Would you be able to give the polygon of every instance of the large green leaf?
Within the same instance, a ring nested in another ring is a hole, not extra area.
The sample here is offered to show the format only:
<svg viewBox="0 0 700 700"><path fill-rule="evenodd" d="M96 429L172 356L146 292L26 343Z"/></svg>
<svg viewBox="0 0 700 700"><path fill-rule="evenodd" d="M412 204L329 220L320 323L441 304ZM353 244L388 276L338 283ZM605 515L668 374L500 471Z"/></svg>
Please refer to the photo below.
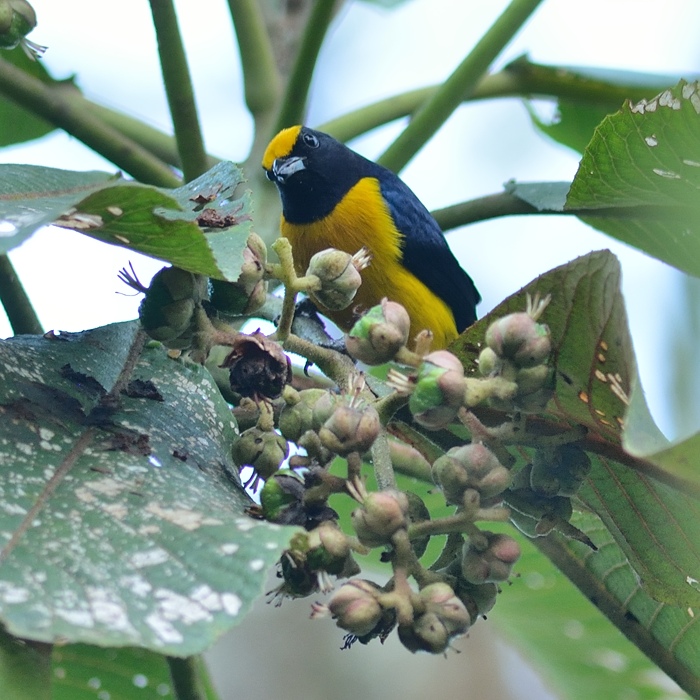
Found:
<svg viewBox="0 0 700 700"><path fill-rule="evenodd" d="M700 183L700 83L681 81L676 87L666 90L653 99L635 104L627 103L617 113L606 118L597 129L583 157L567 198L566 209L574 211L587 223L674 266L691 274L700 275L700 203L697 194Z"/></svg>
<svg viewBox="0 0 700 700"><path fill-rule="evenodd" d="M51 654L49 645L41 645L35 646L11 636L0 625L0 697L11 700L50 700L51 667L50 662Z"/></svg>
<svg viewBox="0 0 700 700"><path fill-rule="evenodd" d="M55 126L33 113L18 105L14 101L3 98L0 102L0 147L24 142L44 136L54 130ZM43 62L30 59L20 46L11 51L3 51L0 60L10 63L31 76L45 83L65 89L72 89L77 90L72 79L61 81L54 80L48 72Z"/></svg>
<svg viewBox="0 0 700 700"><path fill-rule="evenodd" d="M242 257L252 226L250 192L235 192L242 182L242 173L234 163L223 162L193 181L179 188L168 190L126 181L105 173L96 172L86 173L23 165L0 165L0 253L19 245L38 228L53 222L103 241L155 257L187 270L214 278L235 281L240 273Z"/></svg>
<svg viewBox="0 0 700 700"><path fill-rule="evenodd" d="M169 358L162 346L145 347L132 374L133 348L138 347L138 324L131 322L77 334L17 337L0 343L0 539L0 618L11 634L34 640L84 642L105 646L140 646L178 656L197 654L239 621L263 587L267 569L278 557L290 534L282 528L252 520L243 512L250 501L239 484L230 451L237 431L227 405L204 368Z"/></svg>
<svg viewBox="0 0 700 700"><path fill-rule="evenodd" d="M104 648L80 644L54 648L52 657L53 685L52 700L120 700L172 698L174 694L168 664L164 656L151 651L137 648ZM201 662L200 672L206 685L207 700L216 700L216 695L208 679L206 669Z"/></svg>
<svg viewBox="0 0 700 700"><path fill-rule="evenodd" d="M545 274L498 306L489 317L496 318L524 308L524 293L552 294L552 301L542 317L551 329L553 341L553 362L557 378L555 393L544 414L530 421L531 429L549 432L568 429L572 425L586 426L587 435L577 443L593 456L594 468L581 493L583 501L599 515L636 570L650 595L676 605L700 605L700 592L688 583L700 569L700 506L696 500L700 491L699 478L679 480L676 474L634 457L623 450L622 437L632 391L639 384L619 284L620 273L618 261L608 252L604 251L587 255ZM472 363L489 322L489 318L478 321L453 346L468 367ZM532 457L528 449L520 449L517 456L522 465ZM650 475L669 482L669 487L652 479ZM647 424L653 424L647 413Z"/></svg>
<svg viewBox="0 0 700 700"><path fill-rule="evenodd" d="M574 700L608 697L625 697L631 692L641 700L660 700L677 696L640 651L625 641L621 632L652 658L692 696L700 694L700 626L693 621L700 618L700 610L673 606L657 602L644 591L621 550L597 518L591 514L577 513L573 522L592 536L599 550L595 553L584 545L555 535L536 540L535 544L559 566L559 572L534 553L531 546L524 546L518 569L522 577L504 591L490 617L533 663L562 696ZM591 602L579 595L561 576L561 571L571 578ZM590 603L599 608L619 629L611 627Z"/></svg>
<svg viewBox="0 0 700 700"><path fill-rule="evenodd" d="M100 172L77 172L30 165L4 164L0 167L0 254L19 245L37 229L52 222L91 193L109 184L116 176L108 173Z"/></svg>

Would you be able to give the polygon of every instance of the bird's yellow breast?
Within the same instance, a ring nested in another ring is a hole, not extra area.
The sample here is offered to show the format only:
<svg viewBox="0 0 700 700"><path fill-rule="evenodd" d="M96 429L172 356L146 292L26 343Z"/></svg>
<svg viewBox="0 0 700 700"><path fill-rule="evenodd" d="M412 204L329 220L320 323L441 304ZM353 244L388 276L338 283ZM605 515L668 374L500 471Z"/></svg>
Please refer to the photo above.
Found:
<svg viewBox="0 0 700 700"><path fill-rule="evenodd" d="M352 305L343 311L321 310L343 330L349 330L359 314L380 302L383 297L401 303L407 310L411 319L411 339L423 329L430 329L434 335L433 348L444 348L458 335L453 315L449 307L403 265L401 247L403 236L396 228L388 207L381 194L379 183L375 178L366 177L358 181L329 215L315 222L307 224L291 224L282 218L281 233L291 241L297 274L304 275L312 256L321 250L332 247L354 254L365 245L370 251L372 258L370 266L362 271L362 284Z"/></svg>

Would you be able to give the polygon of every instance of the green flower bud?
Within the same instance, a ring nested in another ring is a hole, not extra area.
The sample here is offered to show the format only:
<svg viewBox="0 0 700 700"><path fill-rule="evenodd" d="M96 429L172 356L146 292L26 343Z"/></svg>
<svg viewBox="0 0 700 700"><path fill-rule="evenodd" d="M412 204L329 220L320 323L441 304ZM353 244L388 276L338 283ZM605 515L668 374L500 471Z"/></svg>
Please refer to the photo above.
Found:
<svg viewBox="0 0 700 700"><path fill-rule="evenodd" d="M232 449L232 454L234 461L239 467L251 466L256 472L244 486L256 488L260 478L267 480L278 471L281 464L288 455L289 449L287 441L280 435L275 432L263 431L256 426L244 431L235 442Z"/></svg>
<svg viewBox="0 0 700 700"><path fill-rule="evenodd" d="M294 442L298 441L304 433L315 428L313 408L317 401L329 392L323 389L312 388L303 390L298 393L299 401L293 404L288 404L283 407L279 419L279 428L284 437Z"/></svg>
<svg viewBox="0 0 700 700"><path fill-rule="evenodd" d="M189 346L194 328L194 320L193 315L196 307L208 298L207 278L175 267L165 267L154 276L139 307L139 317L146 333L153 339L162 342L168 347L181 349Z"/></svg>
<svg viewBox="0 0 700 700"><path fill-rule="evenodd" d="M503 365L503 361L499 356L492 348L487 346L483 348L478 357L478 363L479 371L482 376L493 376L499 373Z"/></svg>
<svg viewBox="0 0 700 700"><path fill-rule="evenodd" d="M532 367L546 362L551 351L551 338L549 328L545 325L537 323L527 312L515 312L495 321L490 325L486 332L485 339L487 344L499 357L511 360L519 367Z"/></svg>
<svg viewBox="0 0 700 700"><path fill-rule="evenodd" d="M312 413L313 429L318 431L333 414L335 410L336 406L343 404L344 398L338 394L334 394L328 391L324 391L313 404Z"/></svg>
<svg viewBox="0 0 700 700"><path fill-rule="evenodd" d="M350 543L347 537L334 522L324 522L308 533L308 545L307 562L312 571L324 571L332 575L345 577L355 575L360 572L360 568L354 560L351 553Z"/></svg>
<svg viewBox="0 0 700 700"><path fill-rule="evenodd" d="M362 282L360 270L367 266L368 261L363 252L358 258L340 250L330 248L321 251L312 256L307 271L307 275L315 275L320 280L321 288L310 293L311 297L328 309L339 310L347 308L352 302Z"/></svg>
<svg viewBox="0 0 700 700"><path fill-rule="evenodd" d="M352 452L364 453L371 447L379 433L381 426L379 416L375 408L370 405L359 407L348 405L337 405L334 411L319 430L318 435L322 445L332 452L345 457Z"/></svg>
<svg viewBox="0 0 700 700"><path fill-rule="evenodd" d="M26 35L34 29L37 23L36 14L32 6L25 0L0 0L0 48L12 49L18 46L22 41Z"/></svg>
<svg viewBox="0 0 700 700"><path fill-rule="evenodd" d="M507 535L489 532L483 532L486 538L487 546L483 548L473 541L465 542L462 554L462 576L469 582L475 584L504 581L510 577L513 566L520 556L520 548L517 542L511 537Z"/></svg>
<svg viewBox="0 0 700 700"><path fill-rule="evenodd" d="M408 522L407 518L409 506L408 498L405 493L390 489L370 493L365 498L361 507L354 510L351 515L353 527L360 542L368 547L377 547L389 543L392 537L398 530L407 526Z"/></svg>
<svg viewBox="0 0 700 700"><path fill-rule="evenodd" d="M369 365L378 365L391 361L399 350L407 344L410 328L410 319L404 307L397 303L384 298L380 304L369 309L355 324L345 339L346 349L351 356Z"/></svg>
<svg viewBox="0 0 700 700"><path fill-rule="evenodd" d="M239 277L235 282L231 282L211 279L210 284L211 288L210 303L219 312L230 315L247 315L259 309L265 302L267 298L267 282L263 279L267 257L265 244L257 234L251 233L248 238L247 245L242 254L243 260Z"/></svg>
<svg viewBox="0 0 700 700"><path fill-rule="evenodd" d="M370 634L381 620L384 612L378 600L379 588L373 583L363 579L352 579L340 587L328 603L328 608L338 627L360 637Z"/></svg>
<svg viewBox="0 0 700 700"><path fill-rule="evenodd" d="M428 354L424 359L418 372L414 389L409 400L409 408L415 420L424 427L433 430L444 428L454 419L464 400L464 369L458 358L448 351L440 350Z"/></svg>
<svg viewBox="0 0 700 700"><path fill-rule="evenodd" d="M271 477L267 479L260 493L260 500L263 517L269 521L284 524L302 524L300 523L292 523L288 516L291 509L296 510L303 497L304 489L303 481L293 472L289 471L284 473L278 472Z"/></svg>
<svg viewBox="0 0 700 700"><path fill-rule="evenodd" d="M433 480L443 489L447 504L462 505L464 490L471 489L478 491L481 498L486 499L491 498L501 493L510 485L511 477L509 470L504 467L487 447L479 443L473 443L463 446L452 448L444 455L436 460L432 468Z"/></svg>

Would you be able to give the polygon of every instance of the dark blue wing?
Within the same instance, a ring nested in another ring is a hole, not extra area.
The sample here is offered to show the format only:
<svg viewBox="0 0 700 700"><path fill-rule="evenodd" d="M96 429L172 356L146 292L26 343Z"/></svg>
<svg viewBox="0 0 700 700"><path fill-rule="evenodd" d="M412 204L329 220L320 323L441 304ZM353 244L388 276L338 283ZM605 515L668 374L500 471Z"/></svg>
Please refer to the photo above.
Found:
<svg viewBox="0 0 700 700"><path fill-rule="evenodd" d="M388 205L397 228L403 235L403 262L406 268L447 304L453 312L458 331L462 331L476 320L475 306L481 299L472 279L462 268L452 253L438 224L418 198L394 173L373 163L374 167L372 175L379 180L382 194Z"/></svg>

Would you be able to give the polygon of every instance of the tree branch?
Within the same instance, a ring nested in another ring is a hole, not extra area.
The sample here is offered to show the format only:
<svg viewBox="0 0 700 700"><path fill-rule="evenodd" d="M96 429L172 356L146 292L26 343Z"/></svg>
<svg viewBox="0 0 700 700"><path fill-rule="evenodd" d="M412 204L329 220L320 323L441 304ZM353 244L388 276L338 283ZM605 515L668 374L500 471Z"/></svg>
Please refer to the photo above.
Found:
<svg viewBox="0 0 700 700"><path fill-rule="evenodd" d="M0 92L27 109L67 132L141 182L166 187L177 187L182 183L168 166L136 143L105 123L89 111L79 107L57 90L50 87L0 58Z"/></svg>
<svg viewBox="0 0 700 700"><path fill-rule="evenodd" d="M11 326L15 334L43 334L43 328L11 262L7 255L0 255L0 301L4 308Z"/></svg>
<svg viewBox="0 0 700 700"><path fill-rule="evenodd" d="M395 171L400 171L435 133L449 117L463 100L466 95L472 92L491 63L539 5L542 0L512 0L508 7L479 41L475 47L437 91L415 114L407 127L378 160L381 164Z"/></svg>

